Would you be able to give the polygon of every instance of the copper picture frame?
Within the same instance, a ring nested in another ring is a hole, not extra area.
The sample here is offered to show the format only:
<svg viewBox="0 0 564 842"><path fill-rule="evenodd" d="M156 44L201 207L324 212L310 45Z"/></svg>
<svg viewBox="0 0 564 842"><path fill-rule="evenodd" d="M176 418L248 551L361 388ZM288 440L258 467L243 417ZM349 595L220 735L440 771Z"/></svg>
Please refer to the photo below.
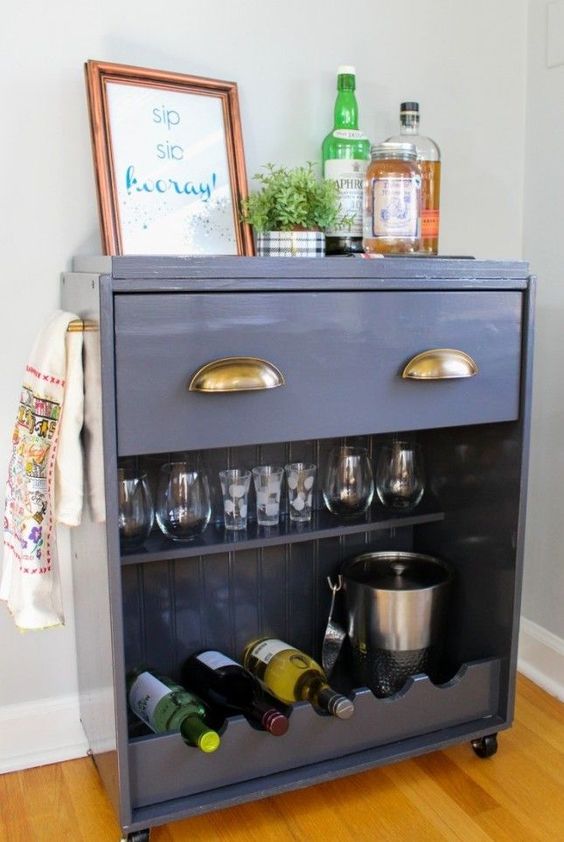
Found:
<svg viewBox="0 0 564 842"><path fill-rule="evenodd" d="M236 83L170 72L91 60L85 64L92 141L103 251L109 255L132 254L225 254L252 255L254 251L251 229L239 219L240 200L247 196L247 181Z"/></svg>

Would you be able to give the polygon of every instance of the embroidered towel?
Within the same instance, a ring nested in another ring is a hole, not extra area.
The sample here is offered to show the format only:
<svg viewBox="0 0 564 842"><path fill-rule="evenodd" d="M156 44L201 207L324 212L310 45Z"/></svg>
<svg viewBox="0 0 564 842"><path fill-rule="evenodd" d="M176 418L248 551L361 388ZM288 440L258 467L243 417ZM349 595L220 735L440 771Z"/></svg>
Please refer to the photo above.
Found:
<svg viewBox="0 0 564 842"><path fill-rule="evenodd" d="M13 433L5 502L3 567L0 585L0 598L6 601L18 628L39 629L64 624L62 607L56 539L56 522L73 526L80 522L83 491L83 473L80 434L83 418L82 332L67 332L68 323L77 317L69 312L55 311L35 341L25 372L18 413Z"/></svg>

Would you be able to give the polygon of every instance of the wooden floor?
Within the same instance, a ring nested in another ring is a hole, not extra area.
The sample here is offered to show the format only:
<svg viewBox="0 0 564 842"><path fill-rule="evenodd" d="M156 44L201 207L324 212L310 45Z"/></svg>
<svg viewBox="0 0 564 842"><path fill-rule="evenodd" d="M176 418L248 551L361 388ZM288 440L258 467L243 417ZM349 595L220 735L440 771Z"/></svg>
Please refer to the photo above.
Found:
<svg viewBox="0 0 564 842"><path fill-rule="evenodd" d="M151 842L322 842L364 842L458 840L462 842L523 842L533 840L564 842L564 706L523 677L519 678L515 727L500 734L498 755L488 760L479 760L467 744L297 792L153 829ZM86 758L0 776L0 842L119 842L120 831L90 759Z"/></svg>

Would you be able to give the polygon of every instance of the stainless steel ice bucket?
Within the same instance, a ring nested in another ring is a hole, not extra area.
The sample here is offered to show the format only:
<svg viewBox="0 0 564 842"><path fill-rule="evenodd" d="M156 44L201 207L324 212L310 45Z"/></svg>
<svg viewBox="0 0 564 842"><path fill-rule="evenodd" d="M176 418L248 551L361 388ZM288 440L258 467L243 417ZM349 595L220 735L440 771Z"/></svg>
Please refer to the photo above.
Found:
<svg viewBox="0 0 564 842"><path fill-rule="evenodd" d="M399 551L380 551L359 555L347 561L342 568L343 582L346 600L347 630L353 652L353 666L356 681L367 685L379 696L390 695L400 689L409 675L419 672L433 673L446 613L449 587L452 577L451 569L444 561L428 555Z"/></svg>

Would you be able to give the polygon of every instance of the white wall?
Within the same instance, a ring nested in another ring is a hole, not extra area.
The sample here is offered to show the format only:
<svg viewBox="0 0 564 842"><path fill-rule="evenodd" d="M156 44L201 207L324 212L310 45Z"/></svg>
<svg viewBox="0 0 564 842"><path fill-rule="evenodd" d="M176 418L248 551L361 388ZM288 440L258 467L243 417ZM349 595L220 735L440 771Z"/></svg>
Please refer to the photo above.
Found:
<svg viewBox="0 0 564 842"><path fill-rule="evenodd" d="M282 4L266 0L219 0L206 4L189 0L169 0L166 4L135 0L85 2L31 0L13 7L3 21L0 49L3 123L0 138L3 208L0 232L4 268L0 294L3 377L0 399L0 478L5 477L12 429L24 362L35 332L59 300L59 273L70 265L71 255L97 253L100 248L82 64L92 58L238 81L248 173L269 161L291 164L318 159L320 142L331 126L336 65L351 62L356 65L362 126L374 142L396 131L399 101L409 98L421 101L423 128L441 145L444 161L441 251L494 258L521 257L525 108L526 0L427 0L397 0L393 4L382 0L287 0ZM72 695L76 689L72 623L60 630L20 635L2 606L0 612L0 722L2 706ZM65 563L63 573L68 618L72 617L69 571Z"/></svg>

